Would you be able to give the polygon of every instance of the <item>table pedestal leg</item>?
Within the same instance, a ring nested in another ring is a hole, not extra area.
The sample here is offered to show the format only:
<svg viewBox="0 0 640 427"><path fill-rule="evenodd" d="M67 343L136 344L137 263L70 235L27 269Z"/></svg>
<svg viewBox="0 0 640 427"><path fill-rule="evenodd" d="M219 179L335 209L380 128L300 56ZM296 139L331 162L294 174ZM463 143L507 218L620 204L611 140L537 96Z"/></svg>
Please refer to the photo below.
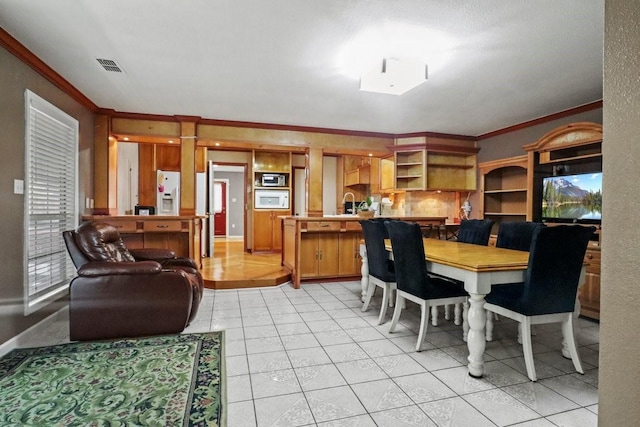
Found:
<svg viewBox="0 0 640 427"><path fill-rule="evenodd" d="M480 294L470 294L469 301L470 305L468 315L469 330L467 339L467 343L469 351L468 359L469 363L468 367L470 376L478 378L483 377L483 355L486 345L484 329L485 328L486 316L484 308L484 295Z"/></svg>
<svg viewBox="0 0 640 427"><path fill-rule="evenodd" d="M369 272L367 254L365 245L361 243L360 248L360 255L362 260L361 273L361 299L364 303L369 282Z"/></svg>

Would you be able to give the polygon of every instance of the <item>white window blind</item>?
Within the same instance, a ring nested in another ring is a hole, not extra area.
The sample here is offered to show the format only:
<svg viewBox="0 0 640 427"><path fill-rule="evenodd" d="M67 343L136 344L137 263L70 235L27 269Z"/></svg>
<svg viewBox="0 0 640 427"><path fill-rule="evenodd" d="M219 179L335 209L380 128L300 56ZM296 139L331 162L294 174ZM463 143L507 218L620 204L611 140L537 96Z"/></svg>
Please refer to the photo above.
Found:
<svg viewBox="0 0 640 427"><path fill-rule="evenodd" d="M75 269L68 255L62 236L62 231L77 228L77 168L78 146L78 121L28 90L25 94L26 106L25 230L25 313L30 313L57 297L59 293L66 290L70 281L75 276Z"/></svg>

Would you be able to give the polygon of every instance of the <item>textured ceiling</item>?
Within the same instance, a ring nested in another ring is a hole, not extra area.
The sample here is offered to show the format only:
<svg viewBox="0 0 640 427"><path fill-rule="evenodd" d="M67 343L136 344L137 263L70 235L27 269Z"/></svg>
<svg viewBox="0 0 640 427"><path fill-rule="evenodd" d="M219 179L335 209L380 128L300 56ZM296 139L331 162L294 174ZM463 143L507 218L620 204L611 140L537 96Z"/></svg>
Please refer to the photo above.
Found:
<svg viewBox="0 0 640 427"><path fill-rule="evenodd" d="M108 0L0 0L0 26L100 107L123 112L199 116L204 118L392 133L427 131L475 136L602 99L602 76L604 0L491 0L359 0ZM350 61L370 55L424 57L429 65L429 81L400 96L359 91L359 79L348 66ZM95 58L113 59L124 69L123 73L106 72ZM401 35L398 28L408 30L408 36Z"/></svg>

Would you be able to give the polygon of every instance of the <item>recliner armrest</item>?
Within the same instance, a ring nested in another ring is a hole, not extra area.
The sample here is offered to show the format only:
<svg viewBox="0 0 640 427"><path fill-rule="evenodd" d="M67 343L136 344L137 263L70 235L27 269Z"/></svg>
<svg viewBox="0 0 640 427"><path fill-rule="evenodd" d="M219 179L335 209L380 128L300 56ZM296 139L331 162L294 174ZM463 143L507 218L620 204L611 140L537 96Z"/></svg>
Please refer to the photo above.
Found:
<svg viewBox="0 0 640 427"><path fill-rule="evenodd" d="M77 270L78 275L82 277L90 277L110 275L132 275L153 274L162 273L162 265L155 261L141 261L139 262L91 262L84 265Z"/></svg>
<svg viewBox="0 0 640 427"><path fill-rule="evenodd" d="M156 261L160 262L161 260L172 259L176 258L176 255L174 251L168 249L150 248L141 248L137 249L129 249L129 251L134 258L138 261L142 261L149 260Z"/></svg>
<svg viewBox="0 0 640 427"><path fill-rule="evenodd" d="M190 258L182 257L179 257L171 259L163 260L158 260L163 266L164 268L179 267L186 267L191 268L194 273L198 271L198 267L194 260Z"/></svg>

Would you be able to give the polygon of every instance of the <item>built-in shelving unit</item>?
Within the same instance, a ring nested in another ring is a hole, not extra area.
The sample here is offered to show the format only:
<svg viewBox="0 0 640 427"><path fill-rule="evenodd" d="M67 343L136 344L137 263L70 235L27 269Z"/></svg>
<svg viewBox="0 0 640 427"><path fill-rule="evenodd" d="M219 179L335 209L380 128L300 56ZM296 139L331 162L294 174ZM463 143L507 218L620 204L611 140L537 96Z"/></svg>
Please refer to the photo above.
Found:
<svg viewBox="0 0 640 427"><path fill-rule="evenodd" d="M409 146L394 146L395 180L395 189L409 191L414 190L419 191L432 190L455 191L475 191L477 187L476 177L478 148L472 147L464 147L427 144L417 144Z"/></svg>
<svg viewBox="0 0 640 427"><path fill-rule="evenodd" d="M425 174L426 154L425 150L413 150L411 151L396 151L394 160L395 164L395 188L405 190L425 190Z"/></svg>
<svg viewBox="0 0 640 427"><path fill-rule="evenodd" d="M504 221L527 221L528 198L527 175L527 166L528 162L527 155L515 157L482 163L478 164L481 176L481 203L480 211L482 216L487 219L492 219L497 222L493 228L496 233L500 223Z"/></svg>

